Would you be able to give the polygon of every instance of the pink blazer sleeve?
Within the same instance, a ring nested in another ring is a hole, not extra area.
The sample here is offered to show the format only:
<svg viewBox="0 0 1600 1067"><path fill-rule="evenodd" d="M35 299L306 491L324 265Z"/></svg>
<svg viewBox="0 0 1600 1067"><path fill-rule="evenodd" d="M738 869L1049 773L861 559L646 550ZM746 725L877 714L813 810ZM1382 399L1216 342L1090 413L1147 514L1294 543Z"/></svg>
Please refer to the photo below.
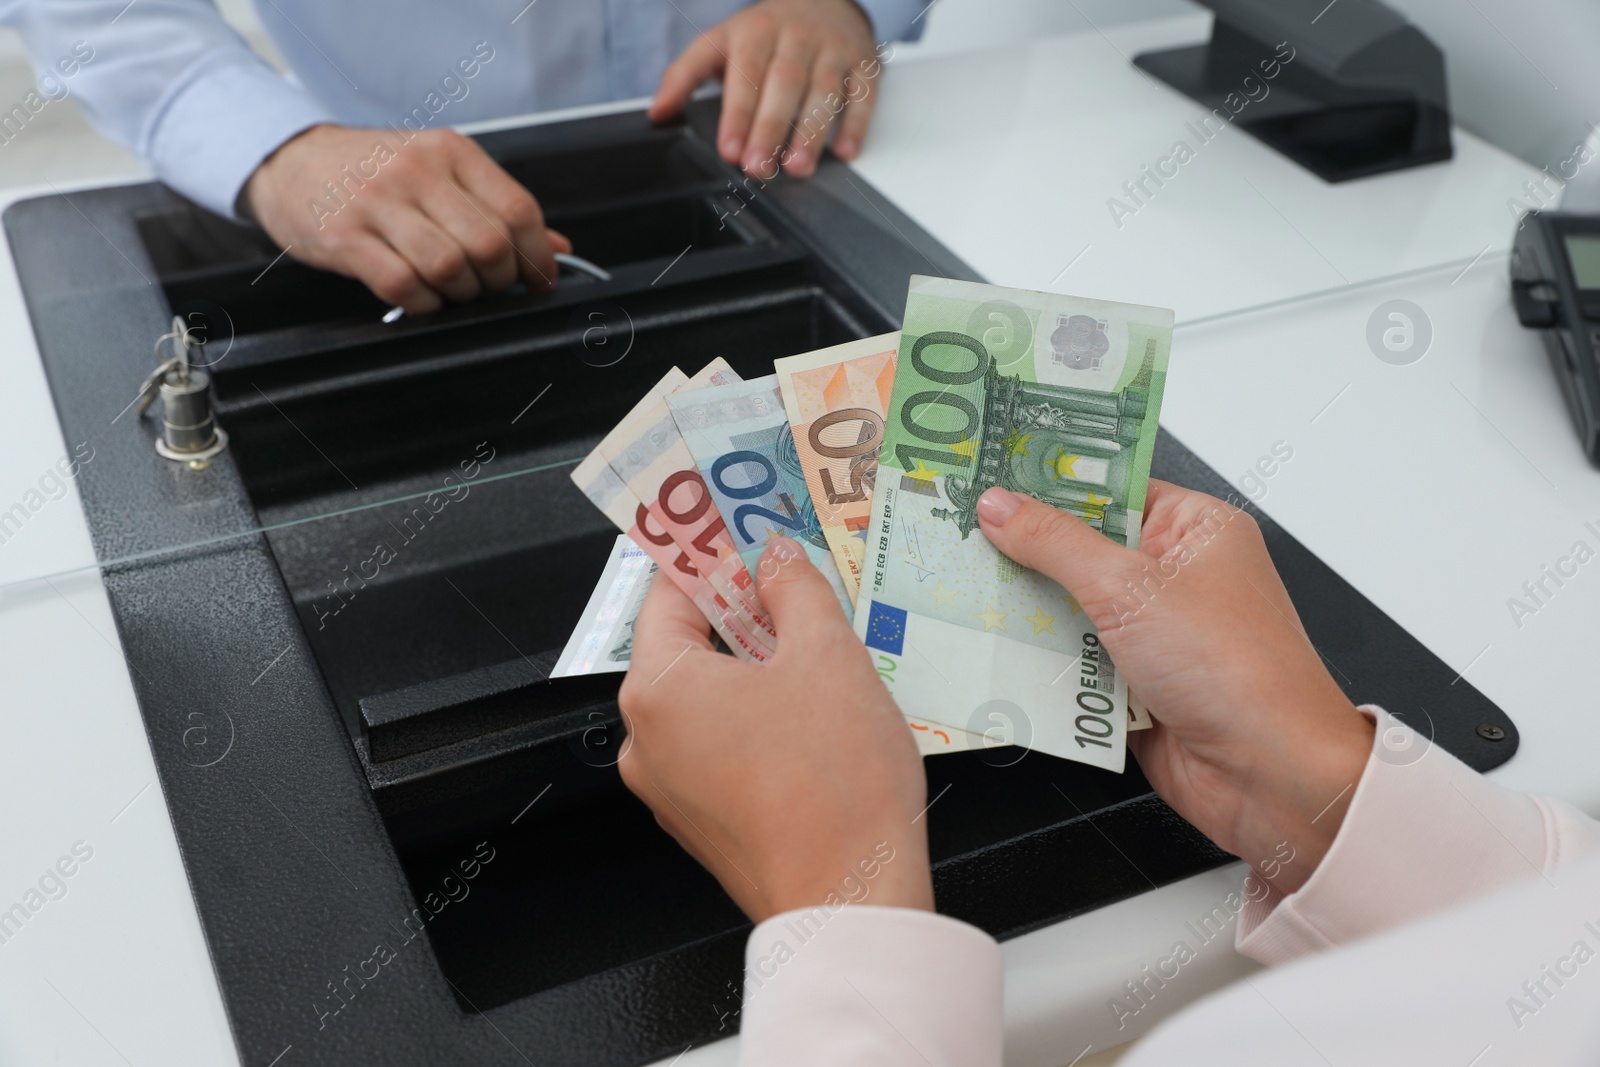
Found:
<svg viewBox="0 0 1600 1067"><path fill-rule="evenodd" d="M1293 895L1270 894L1245 904L1236 934L1239 951L1272 965L1374 935L1498 892L1525 892L1515 884L1591 859L1581 870L1600 876L1600 825L1567 803L1508 791L1468 768L1377 707L1361 709L1376 722L1374 746L1335 841L1310 879ZM841 1067L996 1067L1002 1062L1002 967L999 947L986 934L954 920L919 911L859 905L781 914L759 925L748 942L740 1060L749 1067L786 1067L819 1064ZM1219 1027L1213 1044L1220 1051L1242 1041L1236 1017L1214 1010L1185 1013L1170 1022L1150 1048L1207 1048L1195 1028L1209 1018ZM1257 989L1218 994L1238 1000L1270 1022L1284 1017ZM1284 1064L1297 1036L1291 1029L1260 1056L1235 1062ZM1358 1013L1329 1021L1330 1032L1364 1033ZM1395 969L1388 957L1353 973L1379 975ZM1445 944L1460 942L1457 932L1428 934ZM1355 960L1359 969L1365 956L1337 953L1322 960ZM1406 1014L1399 1011L1388 1035L1401 1034ZM1573 995L1559 1004L1564 1012L1585 1002ZM1145 1057L1140 1062L1178 1062L1179 1058ZM1459 999L1451 987L1434 999ZM1311 984L1327 1000L1326 983Z"/></svg>
<svg viewBox="0 0 1600 1067"><path fill-rule="evenodd" d="M1239 952L1266 964L1279 964L1311 952L1370 936L1551 870L1600 850L1600 825L1566 802L1506 790L1469 768L1380 708L1370 706L1360 709L1375 721L1374 747L1333 844L1309 880L1288 897L1274 890L1245 905L1235 934Z"/></svg>
<svg viewBox="0 0 1600 1067"><path fill-rule="evenodd" d="M740 1064L755 1067L1000 1067L1002 1051L1002 963L999 947L989 935L962 922L924 911L857 904L785 912L758 925L747 943L744 1000L741 1019Z"/></svg>

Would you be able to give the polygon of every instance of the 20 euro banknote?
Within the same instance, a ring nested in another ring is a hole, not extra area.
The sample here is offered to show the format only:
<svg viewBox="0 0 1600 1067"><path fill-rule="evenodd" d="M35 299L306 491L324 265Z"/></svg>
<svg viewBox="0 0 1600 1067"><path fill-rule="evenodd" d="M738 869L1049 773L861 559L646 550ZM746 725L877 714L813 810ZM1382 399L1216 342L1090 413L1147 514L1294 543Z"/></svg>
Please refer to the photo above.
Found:
<svg viewBox="0 0 1600 1067"><path fill-rule="evenodd" d="M691 390L681 389L664 398L747 570L755 577L764 549L780 536L794 539L832 586L847 619L852 616L854 597L845 587L818 520L780 396L775 374L738 383Z"/></svg>

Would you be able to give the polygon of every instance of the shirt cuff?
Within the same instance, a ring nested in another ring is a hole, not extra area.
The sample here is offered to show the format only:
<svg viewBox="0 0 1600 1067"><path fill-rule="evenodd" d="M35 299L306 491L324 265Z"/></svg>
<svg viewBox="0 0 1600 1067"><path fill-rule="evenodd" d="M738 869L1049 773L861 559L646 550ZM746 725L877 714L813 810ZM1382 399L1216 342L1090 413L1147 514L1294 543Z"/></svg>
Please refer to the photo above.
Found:
<svg viewBox="0 0 1600 1067"><path fill-rule="evenodd" d="M289 83L254 56L242 51L218 53L196 66L169 91L148 126L140 151L160 179L188 198L225 217L238 218L236 204L243 187L263 160L289 139L316 124L335 121L333 115L304 90Z"/></svg>
<svg viewBox="0 0 1600 1067"><path fill-rule="evenodd" d="M1302 887L1288 896L1273 889L1245 903L1236 932L1237 951L1262 963L1276 964L1368 936L1543 872L1560 860L1556 817L1550 802L1499 787L1377 706L1360 708L1375 724L1373 748L1340 829L1321 863Z"/></svg>
<svg viewBox="0 0 1600 1067"><path fill-rule="evenodd" d="M917 0L854 0L868 16L875 41L914 41L919 39L926 25L927 18L924 13L931 4Z"/></svg>
<svg viewBox="0 0 1600 1067"><path fill-rule="evenodd" d="M859 904L794 910L766 919L748 938L740 1046L740 1064L768 1067L854 1067L998 1067L1002 1057L1003 967L999 946L988 935L964 923L926 911Z"/></svg>

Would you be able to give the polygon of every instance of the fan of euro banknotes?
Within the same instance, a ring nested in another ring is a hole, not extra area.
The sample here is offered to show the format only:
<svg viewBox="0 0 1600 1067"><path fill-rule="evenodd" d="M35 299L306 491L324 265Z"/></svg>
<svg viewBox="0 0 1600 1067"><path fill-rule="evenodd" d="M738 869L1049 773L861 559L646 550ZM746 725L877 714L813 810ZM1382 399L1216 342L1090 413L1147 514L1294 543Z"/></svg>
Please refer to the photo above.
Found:
<svg viewBox="0 0 1600 1067"><path fill-rule="evenodd" d="M755 569L765 546L778 537L794 538L828 580L925 754L1016 745L1118 772L1124 767L1127 731L1148 727L1149 717L1107 655L1085 613L1063 587L999 554L979 529L975 504L985 489L999 484L1070 512L1119 543L1137 546L1171 341L1171 311L917 275L910 283L902 331L777 360L771 375L744 381L720 357L692 376L675 369L665 376L572 472L577 485L623 532L554 675L626 670L638 608L650 582L665 577L693 599L731 653L758 663L773 655L779 638L756 594Z"/></svg>

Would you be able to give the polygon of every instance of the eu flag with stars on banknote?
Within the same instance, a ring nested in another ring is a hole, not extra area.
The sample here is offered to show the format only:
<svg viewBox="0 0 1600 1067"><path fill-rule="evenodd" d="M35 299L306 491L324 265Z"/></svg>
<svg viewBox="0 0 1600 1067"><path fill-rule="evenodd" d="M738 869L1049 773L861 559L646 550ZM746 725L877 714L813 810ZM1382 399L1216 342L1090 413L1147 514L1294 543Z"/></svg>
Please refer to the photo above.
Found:
<svg viewBox="0 0 1600 1067"><path fill-rule="evenodd" d="M902 654L908 611L874 601L864 640L867 646L898 656Z"/></svg>

